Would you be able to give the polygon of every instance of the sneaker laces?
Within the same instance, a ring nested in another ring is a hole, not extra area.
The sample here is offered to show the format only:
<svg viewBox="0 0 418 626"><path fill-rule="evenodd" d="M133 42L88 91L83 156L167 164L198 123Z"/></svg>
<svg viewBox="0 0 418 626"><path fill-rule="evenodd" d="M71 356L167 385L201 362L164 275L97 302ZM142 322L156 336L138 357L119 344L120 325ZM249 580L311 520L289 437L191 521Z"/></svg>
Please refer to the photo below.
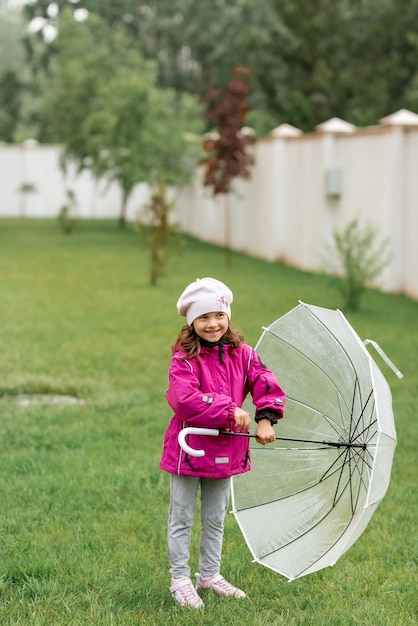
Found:
<svg viewBox="0 0 418 626"><path fill-rule="evenodd" d="M204 603L197 593L190 578L185 577L181 579L172 579L172 583L170 590L175 600L182 606L190 606L194 608L204 608Z"/></svg>
<svg viewBox="0 0 418 626"><path fill-rule="evenodd" d="M202 578L200 574L196 574L197 580L196 589L202 588L203 589L207 589L211 588L216 595L225 596L233 596L237 598L245 598L246 596L245 592L238 588L233 585L224 579L220 574L216 574L210 578L206 579Z"/></svg>

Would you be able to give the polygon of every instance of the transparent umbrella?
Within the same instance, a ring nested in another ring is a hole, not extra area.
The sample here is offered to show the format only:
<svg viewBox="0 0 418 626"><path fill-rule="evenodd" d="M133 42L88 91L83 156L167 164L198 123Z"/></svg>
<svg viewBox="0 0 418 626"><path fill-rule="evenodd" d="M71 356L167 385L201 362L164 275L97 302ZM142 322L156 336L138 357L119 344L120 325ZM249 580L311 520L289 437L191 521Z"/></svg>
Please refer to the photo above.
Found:
<svg viewBox="0 0 418 626"><path fill-rule="evenodd" d="M371 343L401 378L400 373L375 342L361 340L341 312L302 303L265 329L256 347L258 355L276 375L287 396L285 417L276 428L279 436L273 445L253 447L252 452L252 471L233 478L232 501L233 512L255 561L267 566L292 580L334 564L360 536L388 488L396 439L390 389L383 375L365 347L365 343Z"/></svg>

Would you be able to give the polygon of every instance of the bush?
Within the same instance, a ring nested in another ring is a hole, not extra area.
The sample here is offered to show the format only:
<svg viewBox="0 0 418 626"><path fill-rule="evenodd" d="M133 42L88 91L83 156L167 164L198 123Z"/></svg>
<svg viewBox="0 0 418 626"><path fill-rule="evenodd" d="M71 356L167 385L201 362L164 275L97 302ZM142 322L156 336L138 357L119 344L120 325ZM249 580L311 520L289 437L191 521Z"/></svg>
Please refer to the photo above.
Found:
<svg viewBox="0 0 418 626"><path fill-rule="evenodd" d="M61 207L59 211L58 218L58 222L62 231L66 234L71 234L74 230L76 226L75 212L75 208L77 204L75 194L73 190L67 188L66 193L67 197L67 201Z"/></svg>
<svg viewBox="0 0 418 626"><path fill-rule="evenodd" d="M369 225L362 228L357 217L349 223L344 230L340 232L334 231L334 248L332 252L333 259L331 263L332 270L328 272L333 278L332 283L342 295L344 300L344 307L348 310L358 310L364 290L375 279L379 276L391 258L388 250L389 240L378 241L378 234L377 229Z"/></svg>

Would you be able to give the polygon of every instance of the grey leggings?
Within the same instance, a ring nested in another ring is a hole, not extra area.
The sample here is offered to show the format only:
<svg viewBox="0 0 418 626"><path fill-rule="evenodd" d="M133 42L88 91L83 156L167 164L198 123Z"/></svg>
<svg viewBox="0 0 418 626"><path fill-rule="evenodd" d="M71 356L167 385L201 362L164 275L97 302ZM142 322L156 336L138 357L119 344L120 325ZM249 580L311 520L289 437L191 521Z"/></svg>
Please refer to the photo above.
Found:
<svg viewBox="0 0 418 626"><path fill-rule="evenodd" d="M224 521L228 506L230 493L230 479L214 480L216 479L190 477L171 474L170 479L171 492L168 525L168 548L171 577L176 578L184 576L190 576L190 569L189 565L191 532L193 523L198 490L199 486L201 491L201 525L200 548L200 572L203 577L210 577L220 570L224 525Z"/></svg>

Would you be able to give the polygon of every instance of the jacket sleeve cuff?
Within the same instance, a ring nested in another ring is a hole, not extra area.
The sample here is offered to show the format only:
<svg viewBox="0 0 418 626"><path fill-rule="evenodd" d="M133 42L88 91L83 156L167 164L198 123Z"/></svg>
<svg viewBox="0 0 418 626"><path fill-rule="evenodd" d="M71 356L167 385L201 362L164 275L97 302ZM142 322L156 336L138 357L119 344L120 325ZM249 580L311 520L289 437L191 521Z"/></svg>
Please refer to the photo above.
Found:
<svg viewBox="0 0 418 626"><path fill-rule="evenodd" d="M265 409L264 409L260 411L255 415L255 420L257 424L261 419L266 419L270 421L271 425L275 425L278 422L277 415L274 411Z"/></svg>

